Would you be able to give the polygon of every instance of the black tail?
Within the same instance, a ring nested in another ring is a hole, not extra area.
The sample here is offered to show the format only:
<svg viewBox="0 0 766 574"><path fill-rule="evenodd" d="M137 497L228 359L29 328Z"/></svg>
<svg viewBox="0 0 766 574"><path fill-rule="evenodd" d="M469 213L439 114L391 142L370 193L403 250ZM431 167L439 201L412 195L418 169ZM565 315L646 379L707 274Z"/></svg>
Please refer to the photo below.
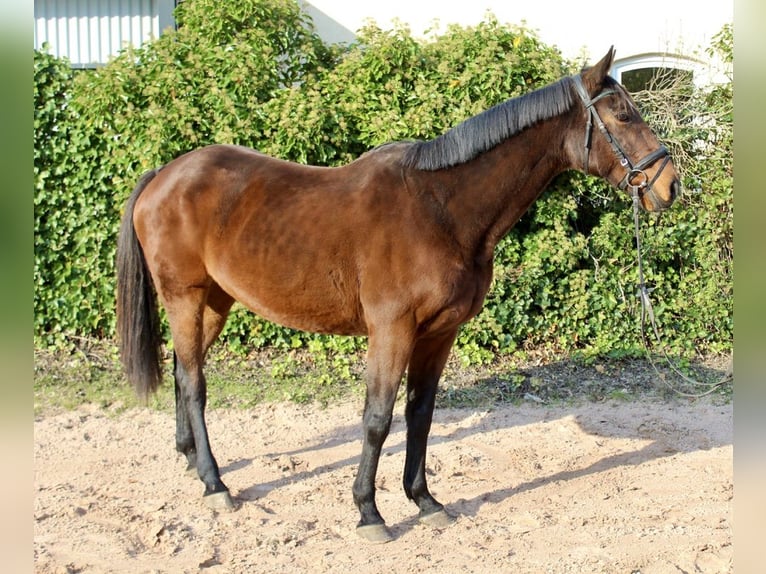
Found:
<svg viewBox="0 0 766 574"><path fill-rule="evenodd" d="M126 204L118 239L116 264L117 272L117 330L119 338L119 350L126 374L139 397L144 400L159 387L162 379L161 354L162 341L156 296L142 249L135 232L133 218L135 204L142 191L156 175L159 170L152 170L141 177Z"/></svg>

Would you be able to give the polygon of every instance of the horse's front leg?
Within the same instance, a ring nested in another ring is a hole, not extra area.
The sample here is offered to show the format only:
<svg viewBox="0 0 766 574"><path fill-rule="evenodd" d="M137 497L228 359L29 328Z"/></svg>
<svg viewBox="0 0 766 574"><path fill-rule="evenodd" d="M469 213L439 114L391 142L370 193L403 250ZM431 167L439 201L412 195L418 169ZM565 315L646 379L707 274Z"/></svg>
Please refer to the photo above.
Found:
<svg viewBox="0 0 766 574"><path fill-rule="evenodd" d="M412 340L411 329L395 329L379 330L369 339L366 380L367 384L365 406L363 418L363 446L357 476L353 486L353 499L360 513L360 520L357 527L358 535L372 542L388 542L393 538L378 510L375 499L375 482L381 450L390 429L393 408L400 383L412 349Z"/></svg>
<svg viewBox="0 0 766 574"><path fill-rule="evenodd" d="M426 479L426 461L427 441L431 426L438 382L457 333L456 330L442 337L418 341L408 367L406 416L407 428L407 445L403 484L406 495L418 505L420 512L420 522L438 528L445 527L454 522L454 518L447 514L443 506L430 494Z"/></svg>

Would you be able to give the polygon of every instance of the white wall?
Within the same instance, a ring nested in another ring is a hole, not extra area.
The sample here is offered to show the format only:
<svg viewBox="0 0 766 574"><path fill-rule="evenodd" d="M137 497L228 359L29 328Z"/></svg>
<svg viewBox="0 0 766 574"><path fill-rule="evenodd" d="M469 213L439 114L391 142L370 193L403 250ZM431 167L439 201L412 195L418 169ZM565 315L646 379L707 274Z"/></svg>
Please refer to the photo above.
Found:
<svg viewBox="0 0 766 574"><path fill-rule="evenodd" d="M646 53L692 56L707 61L704 50L723 25L733 21L733 0L719 0L702 4L699 0L640 0L629 2L613 0L472 0L460 2L445 0L301 0L314 20L319 32L326 41L352 42L355 33L370 18L383 28L391 28L395 19L407 24L416 36L426 36L429 30L438 33L452 23L471 25L483 21L489 9L502 22L525 25L537 31L543 42L558 47L566 58L596 62L612 44L616 47L618 60ZM54 54L68 57L76 66L105 62L129 41L136 45L154 36L172 22L171 14L175 0L35 0L35 46L39 48L45 40L50 43Z"/></svg>
<svg viewBox="0 0 766 574"><path fill-rule="evenodd" d="M360 0L305 0L335 23L336 31L346 29L345 38L338 38L348 41L348 33L357 31L369 17L383 28L390 28L393 18L409 24L414 35L421 36L437 21L443 29L450 23L469 25L480 22L490 9L501 22L519 24L525 21L527 26L538 31L540 37L545 43L557 46L565 57L575 59L584 54L591 63L601 57L611 45L615 46L618 58L653 52L667 52L692 56L704 56L703 50L723 25L733 21L733 0L718 0L711 2L696 0L530 0L473 0L457 2L441 0L377 0L373 2ZM321 23L316 24L323 35Z"/></svg>
<svg viewBox="0 0 766 574"><path fill-rule="evenodd" d="M137 46L153 37L157 37L164 28L173 25L172 13L174 0L34 0L34 46L40 50L45 42L50 46L50 52L56 56L69 58L74 66L90 66L104 63L128 44Z"/></svg>

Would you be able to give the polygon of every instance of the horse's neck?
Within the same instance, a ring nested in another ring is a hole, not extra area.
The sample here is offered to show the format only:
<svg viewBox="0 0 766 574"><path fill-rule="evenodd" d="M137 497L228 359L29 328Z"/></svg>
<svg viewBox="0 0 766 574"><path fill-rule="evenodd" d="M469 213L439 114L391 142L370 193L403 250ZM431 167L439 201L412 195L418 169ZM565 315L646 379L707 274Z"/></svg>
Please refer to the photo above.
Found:
<svg viewBox="0 0 766 574"><path fill-rule="evenodd" d="M454 188L447 208L453 215L460 243L480 259L491 259L497 243L504 237L538 197L554 177L570 167L566 155L562 121L546 121L513 137L475 159L455 168Z"/></svg>

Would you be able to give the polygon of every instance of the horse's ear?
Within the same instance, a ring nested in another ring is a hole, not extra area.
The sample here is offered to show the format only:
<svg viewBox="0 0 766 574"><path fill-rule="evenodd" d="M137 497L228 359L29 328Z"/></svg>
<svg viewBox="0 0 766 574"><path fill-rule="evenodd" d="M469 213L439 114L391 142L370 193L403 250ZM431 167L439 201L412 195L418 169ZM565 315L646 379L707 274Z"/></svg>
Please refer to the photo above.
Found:
<svg viewBox="0 0 766 574"><path fill-rule="evenodd" d="M583 73L583 78L588 86L592 91L591 93L600 91L603 85L604 80L608 75L613 63L615 54L614 46L612 46L607 53L598 63L591 67L586 69Z"/></svg>

